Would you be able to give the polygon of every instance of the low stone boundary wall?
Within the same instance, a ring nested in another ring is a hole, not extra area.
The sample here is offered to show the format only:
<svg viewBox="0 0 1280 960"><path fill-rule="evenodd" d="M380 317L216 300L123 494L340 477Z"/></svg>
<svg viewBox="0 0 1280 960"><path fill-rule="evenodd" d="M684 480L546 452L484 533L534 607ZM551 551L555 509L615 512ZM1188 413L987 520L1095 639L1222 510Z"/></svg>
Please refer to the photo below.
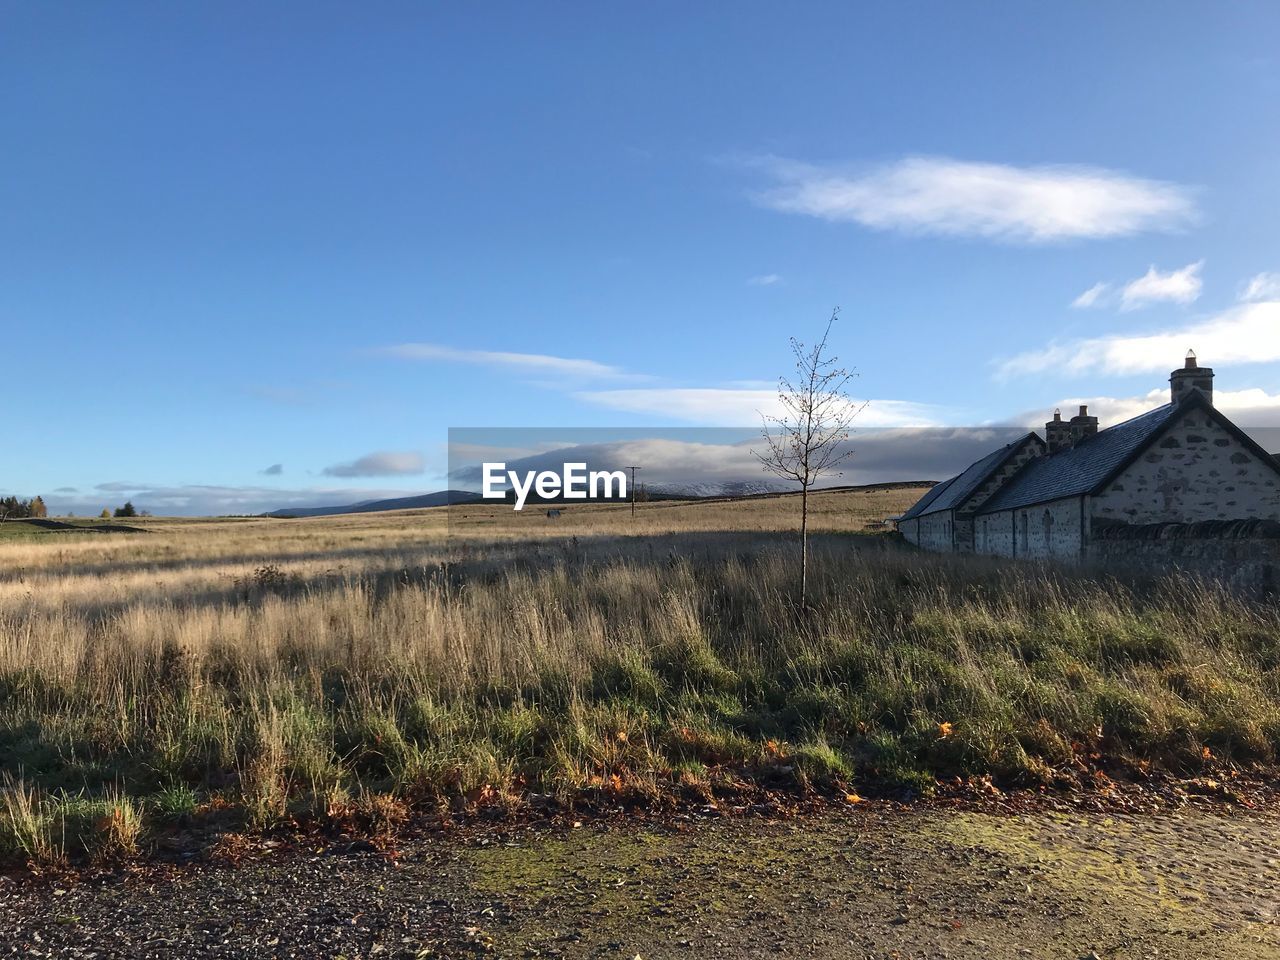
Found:
<svg viewBox="0 0 1280 960"><path fill-rule="evenodd" d="M1178 570L1226 583L1233 591L1252 596L1268 596L1280 593L1280 523L1267 520L1238 520L1191 523L1161 523L1141 525L1111 524L1095 525L1087 549L1087 561L1103 565L1153 573Z"/></svg>

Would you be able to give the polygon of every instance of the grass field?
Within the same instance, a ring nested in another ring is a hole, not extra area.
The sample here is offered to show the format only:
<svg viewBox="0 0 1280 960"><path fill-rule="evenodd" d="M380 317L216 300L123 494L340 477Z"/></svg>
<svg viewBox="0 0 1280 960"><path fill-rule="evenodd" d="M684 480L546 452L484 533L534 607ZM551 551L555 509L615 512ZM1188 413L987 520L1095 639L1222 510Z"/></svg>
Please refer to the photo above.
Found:
<svg viewBox="0 0 1280 960"><path fill-rule="evenodd" d="M1104 764L1194 772L1206 764L1272 765L1280 738L1280 613L1177 578L1130 584L1081 571L921 554L865 527L905 508L921 490L827 492L816 497L812 608L804 613L794 605L796 498L639 505L574 506L552 521L541 510L472 507L300 520L132 520L144 533L58 532L0 542L0 848L10 860L130 856L165 824L215 823L238 831L299 822L390 825L410 811L627 801L658 805L701 801L762 786L842 791L876 785L927 793L937 777L988 774L1007 784L1046 784Z"/></svg>

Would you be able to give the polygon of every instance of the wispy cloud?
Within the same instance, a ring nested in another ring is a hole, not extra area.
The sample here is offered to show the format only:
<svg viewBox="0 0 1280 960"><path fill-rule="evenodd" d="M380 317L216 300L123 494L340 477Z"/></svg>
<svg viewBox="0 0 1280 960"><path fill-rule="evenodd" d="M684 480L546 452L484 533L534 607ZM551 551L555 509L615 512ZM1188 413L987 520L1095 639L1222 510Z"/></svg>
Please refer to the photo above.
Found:
<svg viewBox="0 0 1280 960"><path fill-rule="evenodd" d="M1144 275L1126 284L1120 295L1122 309L1131 310L1156 302L1192 303L1199 298L1202 288L1200 272L1205 261L1201 260L1177 270L1161 273L1153 264Z"/></svg>
<svg viewBox="0 0 1280 960"><path fill-rule="evenodd" d="M1104 337L1078 340L1016 355L1001 362L996 369L1000 377L1043 373L1052 371L1075 375L1086 374L1125 374L1167 371L1177 365L1188 349L1193 349L1207 365L1280 361L1280 301L1267 301L1237 306L1208 320L1173 329L1143 335Z"/></svg>
<svg viewBox="0 0 1280 960"><path fill-rule="evenodd" d="M260 471L263 476L278 476L283 474L284 470L283 464L276 463Z"/></svg>
<svg viewBox="0 0 1280 960"><path fill-rule="evenodd" d="M1110 290L1110 284L1103 282L1099 282L1083 292L1072 302L1071 307L1079 309L1086 309L1101 306Z"/></svg>
<svg viewBox="0 0 1280 960"><path fill-rule="evenodd" d="M382 355L411 360L452 362L503 368L535 375L546 375L596 380L638 379L635 375L629 374L617 367L586 359L567 358L549 355L464 349L429 343L404 343L377 350Z"/></svg>
<svg viewBox="0 0 1280 960"><path fill-rule="evenodd" d="M323 473L329 476L345 478L423 474L425 470L425 460L420 454L413 452L392 452L382 451L368 454L348 463L337 464L324 469Z"/></svg>
<svg viewBox="0 0 1280 960"><path fill-rule="evenodd" d="M770 286L775 285L781 282L782 277L775 273L754 276L749 278L747 284L753 286Z"/></svg>
<svg viewBox="0 0 1280 960"><path fill-rule="evenodd" d="M989 238L1012 242L1038 243L1086 238L1104 238L1178 229L1197 217L1192 190L1174 183L1134 177L1117 171L1087 166L1046 165L1021 167L1004 164L969 162L943 157L914 157L860 171L820 166L767 156L747 162L773 175L778 185L757 195L757 201L771 209L910 233Z"/></svg>
<svg viewBox="0 0 1280 960"><path fill-rule="evenodd" d="M1245 283L1241 292L1240 299L1246 302L1265 300L1280 300L1280 272L1264 272L1256 275Z"/></svg>
<svg viewBox="0 0 1280 960"><path fill-rule="evenodd" d="M660 416L683 421L716 426L742 426L759 423L761 412L771 415L782 415L777 389L707 388L644 388L578 392L575 396L585 401L615 410ZM873 400L858 417L855 425L869 427L925 426L938 423L942 412L930 405L898 400Z"/></svg>
<svg viewBox="0 0 1280 960"><path fill-rule="evenodd" d="M1143 276L1115 286L1105 280L1096 283L1076 297L1071 306L1078 309L1109 307L1118 304L1122 310L1129 311L1157 302L1190 303L1199 298L1203 287L1201 271L1205 263L1201 260L1176 270L1161 272L1153 264Z"/></svg>

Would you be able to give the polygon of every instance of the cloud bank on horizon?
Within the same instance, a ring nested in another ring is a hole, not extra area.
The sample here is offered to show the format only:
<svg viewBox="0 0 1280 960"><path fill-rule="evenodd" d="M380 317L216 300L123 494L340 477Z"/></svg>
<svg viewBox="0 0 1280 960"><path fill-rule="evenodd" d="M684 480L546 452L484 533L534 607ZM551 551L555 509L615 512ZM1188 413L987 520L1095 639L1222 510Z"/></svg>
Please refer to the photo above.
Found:
<svg viewBox="0 0 1280 960"><path fill-rule="evenodd" d="M637 481L651 488L681 490L727 484L755 484L772 489L798 489L793 485L781 484L763 468L755 453L764 449L760 436L745 428L678 428L665 430L662 436L613 439L606 427L594 431L601 439L544 449L511 459L488 452L483 432L455 431L450 443L450 484L463 489L480 490L482 475L481 462L502 460L510 471L559 471L566 462L584 462L589 470L619 470L635 464L642 467ZM944 478L998 446L1024 434L1025 428L1005 425L971 428L861 429L844 445L854 453L838 473L827 475L820 486L855 485ZM516 446L541 449L553 432L535 429L524 431L512 429L504 432L507 441L501 449L509 452Z"/></svg>
<svg viewBox="0 0 1280 960"><path fill-rule="evenodd" d="M323 473L328 476L344 478L418 475L425 471L426 465L423 456L416 452L403 452L381 451L368 454L349 462L332 465L324 469Z"/></svg>
<svg viewBox="0 0 1280 960"><path fill-rule="evenodd" d="M324 486L288 488L261 485L167 484L129 481L112 481L95 485L91 488L57 492L46 499L52 512L61 515L95 516L103 509L113 509L127 500L133 502L136 508L161 516L254 516L287 507L338 506L372 500L411 496L424 492L420 489L333 487Z"/></svg>

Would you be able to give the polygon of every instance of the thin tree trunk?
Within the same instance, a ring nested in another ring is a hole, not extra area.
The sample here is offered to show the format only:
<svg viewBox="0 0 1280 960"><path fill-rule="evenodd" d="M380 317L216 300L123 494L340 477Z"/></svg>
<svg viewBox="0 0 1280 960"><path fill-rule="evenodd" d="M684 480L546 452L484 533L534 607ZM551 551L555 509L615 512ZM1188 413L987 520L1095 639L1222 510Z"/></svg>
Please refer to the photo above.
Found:
<svg viewBox="0 0 1280 960"><path fill-rule="evenodd" d="M801 560L801 608L807 607L807 507L808 485L804 484L802 488Z"/></svg>

